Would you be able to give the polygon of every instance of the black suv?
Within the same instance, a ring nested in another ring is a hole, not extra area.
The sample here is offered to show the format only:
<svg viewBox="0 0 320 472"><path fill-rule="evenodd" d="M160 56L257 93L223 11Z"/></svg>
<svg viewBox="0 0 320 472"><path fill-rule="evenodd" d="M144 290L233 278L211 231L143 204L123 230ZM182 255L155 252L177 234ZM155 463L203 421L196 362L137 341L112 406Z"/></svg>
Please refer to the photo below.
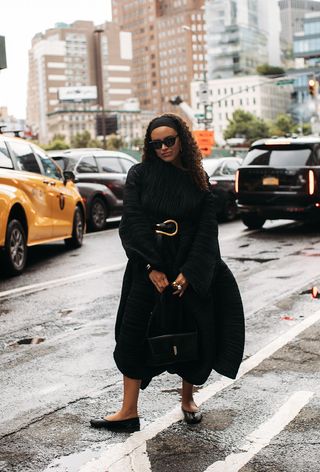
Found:
<svg viewBox="0 0 320 472"><path fill-rule="evenodd" d="M244 224L251 229L261 228L267 219L288 219L295 220L320 221L320 137L310 136L298 137L263 139L253 143L236 176L236 185L237 201L241 217Z"/></svg>

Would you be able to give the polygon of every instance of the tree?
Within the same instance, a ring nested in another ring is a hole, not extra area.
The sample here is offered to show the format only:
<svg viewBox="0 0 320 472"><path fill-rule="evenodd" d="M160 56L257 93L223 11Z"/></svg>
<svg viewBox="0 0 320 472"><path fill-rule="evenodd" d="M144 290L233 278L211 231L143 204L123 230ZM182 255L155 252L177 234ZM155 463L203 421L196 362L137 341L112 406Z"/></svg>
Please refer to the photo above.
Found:
<svg viewBox="0 0 320 472"><path fill-rule="evenodd" d="M62 134L55 134L49 144L45 146L43 146L45 150L49 151L50 150L60 150L67 149L70 147L69 146L65 141L65 136Z"/></svg>
<svg viewBox="0 0 320 472"><path fill-rule="evenodd" d="M99 147L102 147L102 143L97 139L92 139L89 131L85 130L85 131L81 133L77 133L76 135L71 138L71 146L75 148Z"/></svg>
<svg viewBox="0 0 320 472"><path fill-rule="evenodd" d="M139 150L143 148L144 143L144 139L142 138L134 138L131 143L131 144L134 149L138 149Z"/></svg>
<svg viewBox="0 0 320 472"><path fill-rule="evenodd" d="M293 120L292 116L288 114L279 114L274 121L270 123L270 134L273 136L280 136L289 135L296 132L296 124Z"/></svg>
<svg viewBox="0 0 320 472"><path fill-rule="evenodd" d="M285 70L282 68L277 66L273 66L268 64L263 64L258 66L257 66L256 70L259 75L280 75L285 74Z"/></svg>
<svg viewBox="0 0 320 472"><path fill-rule="evenodd" d="M112 134L107 136L107 149L117 150L123 146L123 142L121 137L115 134Z"/></svg>
<svg viewBox="0 0 320 472"><path fill-rule="evenodd" d="M252 113L239 109L234 112L227 128L224 133L224 139L237 138L244 138L247 145L251 144L254 140L269 137L270 135L269 127L263 119L255 117Z"/></svg>
<svg viewBox="0 0 320 472"><path fill-rule="evenodd" d="M274 121L269 123L270 135L275 136L282 136L294 134L298 134L307 135L311 133L311 125L308 123L296 123L293 118L291 114L279 114Z"/></svg>

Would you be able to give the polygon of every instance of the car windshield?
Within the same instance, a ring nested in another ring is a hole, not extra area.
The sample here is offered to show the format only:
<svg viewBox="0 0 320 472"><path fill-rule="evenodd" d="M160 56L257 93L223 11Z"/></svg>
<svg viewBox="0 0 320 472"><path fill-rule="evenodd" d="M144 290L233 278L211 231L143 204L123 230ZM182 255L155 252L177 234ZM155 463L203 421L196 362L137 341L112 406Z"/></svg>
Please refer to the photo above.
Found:
<svg viewBox="0 0 320 472"><path fill-rule="evenodd" d="M248 152L243 164L244 166L249 165L258 165L276 167L301 166L315 165L312 148L299 146L299 147L261 147L254 148Z"/></svg>

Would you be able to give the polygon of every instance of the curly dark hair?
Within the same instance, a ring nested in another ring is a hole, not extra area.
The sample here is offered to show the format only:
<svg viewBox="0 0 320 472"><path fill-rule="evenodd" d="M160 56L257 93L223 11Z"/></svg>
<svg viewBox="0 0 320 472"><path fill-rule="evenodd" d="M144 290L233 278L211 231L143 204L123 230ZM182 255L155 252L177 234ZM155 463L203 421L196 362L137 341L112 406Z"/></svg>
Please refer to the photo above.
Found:
<svg viewBox="0 0 320 472"><path fill-rule="evenodd" d="M164 114L160 117L167 117L175 122L181 145L181 159L183 167L189 171L196 185L202 190L208 190L208 185L207 176L203 168L201 152L188 126L184 120L177 115L169 113ZM160 116L156 116L149 124L146 131L143 150L142 161L149 161L155 159L159 159L153 147L150 143L151 139L151 132L150 130L154 120Z"/></svg>

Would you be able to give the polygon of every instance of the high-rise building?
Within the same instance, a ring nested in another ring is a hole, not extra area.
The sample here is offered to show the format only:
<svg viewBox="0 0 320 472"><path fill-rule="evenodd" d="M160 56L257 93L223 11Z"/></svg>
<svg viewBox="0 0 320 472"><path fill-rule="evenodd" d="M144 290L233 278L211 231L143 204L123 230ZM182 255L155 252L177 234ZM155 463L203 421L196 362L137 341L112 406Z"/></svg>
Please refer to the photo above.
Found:
<svg viewBox="0 0 320 472"><path fill-rule="evenodd" d="M280 59L280 44L279 40L280 30L280 23L277 16L278 10L271 7L278 5L272 0L267 1L261 0L207 0L205 17L207 32L208 76L212 79L242 75L254 74L258 65L271 61L279 63ZM271 17L274 29L271 42Z"/></svg>
<svg viewBox="0 0 320 472"><path fill-rule="evenodd" d="M295 33L303 31L304 26L304 17L306 13L315 12L320 11L320 2L315 0L280 0L279 2L281 22L281 34L282 48L288 57L292 51L294 35Z"/></svg>
<svg viewBox="0 0 320 472"><path fill-rule="evenodd" d="M61 23L43 33L39 33L32 39L32 46L29 52L29 69L27 115L27 121L33 131L38 134L41 142L46 143L52 135L50 129L50 123L54 123L53 129L59 130L69 138L78 132L89 130L95 137L95 114L92 109L96 111L102 103L101 96L103 96L104 107L109 110L116 110L128 99L132 97L131 74L132 57L131 52L131 33L119 30L117 25L107 22L98 28L90 21L76 21L70 25ZM88 111L80 116L72 115L71 110L78 111Z"/></svg>
<svg viewBox="0 0 320 472"><path fill-rule="evenodd" d="M147 1L135 0L113 0L113 21L119 24L121 29L132 32L133 46L133 78L135 95L139 99L141 109L151 110L155 113L170 111L178 111L169 104L169 100L178 95L185 101L190 103L190 81L202 78L205 66L204 47L204 0L151 0Z"/></svg>

